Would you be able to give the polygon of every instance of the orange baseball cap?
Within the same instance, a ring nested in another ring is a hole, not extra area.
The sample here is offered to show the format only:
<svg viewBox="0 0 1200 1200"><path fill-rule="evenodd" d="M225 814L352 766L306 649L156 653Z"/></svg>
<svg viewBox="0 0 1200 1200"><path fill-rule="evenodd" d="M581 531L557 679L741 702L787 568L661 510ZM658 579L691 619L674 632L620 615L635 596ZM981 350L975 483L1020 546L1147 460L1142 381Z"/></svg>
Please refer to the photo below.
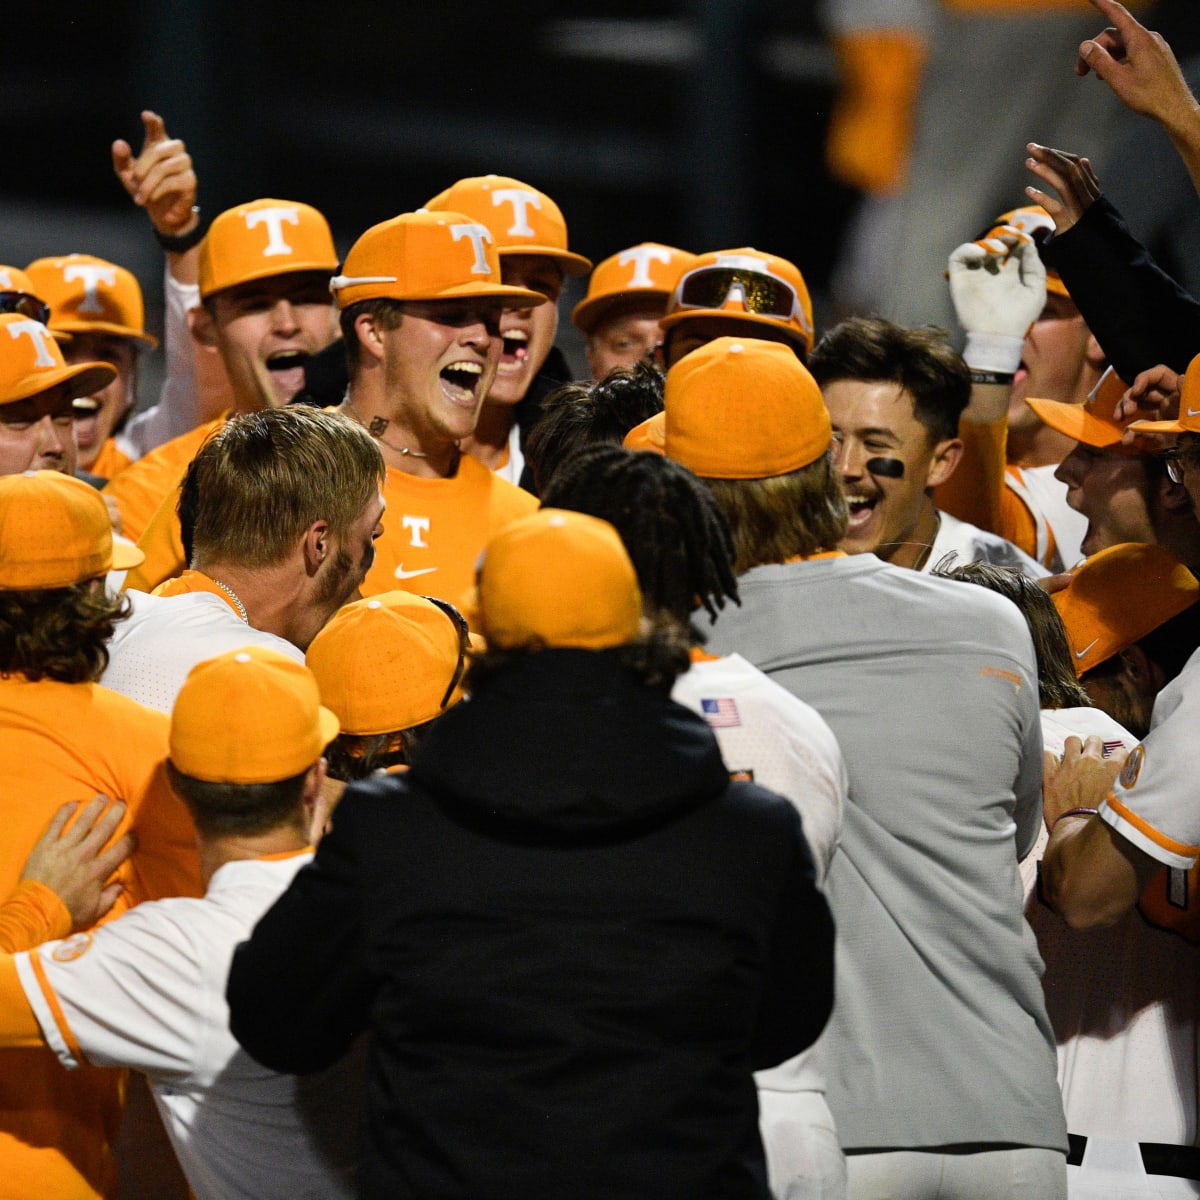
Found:
<svg viewBox="0 0 1200 1200"><path fill-rule="evenodd" d="M500 255L511 254L539 255L555 259L567 275L586 274L593 267L590 260L569 250L566 222L557 204L546 194L516 179L490 174L485 176L461 179L428 201L424 207L431 211L465 214L489 228Z"/></svg>
<svg viewBox="0 0 1200 1200"><path fill-rule="evenodd" d="M1073 652L1076 674L1081 676L1137 641L1200 600L1200 584L1192 573L1160 545L1125 543L1104 549L1084 561L1072 574L1068 585L1051 596L1067 630Z"/></svg>
<svg viewBox="0 0 1200 1200"><path fill-rule="evenodd" d="M113 541L111 520L101 494L83 481L56 471L43 470L0 476L0 590L23 590L63 588L102 576L111 570L125 570L144 562L144 554L130 543Z"/></svg>
<svg viewBox="0 0 1200 1200"><path fill-rule="evenodd" d="M1055 232L1055 223L1046 210L1039 206L1033 205L1015 208L998 216L993 226L977 240L982 241L997 235L1001 226L1010 226L1030 237L1038 247L1040 256L1042 243ZM1046 286L1048 291L1070 299L1070 294L1058 272L1046 265Z"/></svg>
<svg viewBox="0 0 1200 1200"><path fill-rule="evenodd" d="M101 332L135 340L153 347L158 347L158 340L145 331L143 295L136 277L125 268L97 257L76 253L64 256L41 258L29 264L26 270L36 295L47 303L51 310L49 328L55 333Z"/></svg>
<svg viewBox="0 0 1200 1200"><path fill-rule="evenodd" d="M1109 367L1083 405L1028 397L1027 402L1032 411L1048 426L1086 445L1098 448L1107 448L1121 443L1126 429L1134 423L1132 416L1117 421L1113 416L1117 403L1128 386ZM1130 449L1129 453L1140 453L1134 449Z"/></svg>
<svg viewBox="0 0 1200 1200"><path fill-rule="evenodd" d="M323 701L337 716L343 732L355 735L383 734L408 729L435 718L462 698L461 681L466 651L470 648L465 619L423 596L395 590L342 606L319 633L306 652L306 661L317 680Z"/></svg>
<svg viewBox="0 0 1200 1200"><path fill-rule="evenodd" d="M586 296L572 311L572 322L582 333L589 334L610 310L640 302L647 309L666 311L666 305L681 275L696 262L696 256L674 247L652 242L644 242L621 251L598 264L590 277Z"/></svg>
<svg viewBox="0 0 1200 1200"><path fill-rule="evenodd" d="M643 600L632 563L618 534L608 522L580 513L546 507L509 524L487 544L479 564L477 585L466 601L472 625L481 629L489 644L501 648L573 648L600 650L631 643L641 631Z"/></svg>
<svg viewBox="0 0 1200 1200"><path fill-rule="evenodd" d="M535 307L548 299L542 293L502 284L498 258L489 229L462 213L421 211L406 213L371 227L353 244L341 271L330 283L340 310L365 299L385 298L403 301L425 301L467 298L496 298L506 307Z"/></svg>
<svg viewBox="0 0 1200 1200"><path fill-rule="evenodd" d="M67 381L75 381L77 393L82 396L90 395L116 378L116 370L107 363L66 364L57 342L45 325L19 314L4 313L0 315L0 405L17 402L38 394Z"/></svg>
<svg viewBox="0 0 1200 1200"><path fill-rule="evenodd" d="M807 350L811 350L814 339L812 305L807 287L798 268L788 260L747 247L700 254L678 279L661 325L665 331L685 321L701 321L717 318L733 318L784 329Z"/></svg>
<svg viewBox="0 0 1200 1200"><path fill-rule="evenodd" d="M201 298L243 283L295 272L316 271L331 273L336 270L338 260L328 222L317 209L299 202L271 199L261 199L223 211L213 221L200 245L199 286Z"/></svg>
<svg viewBox="0 0 1200 1200"><path fill-rule="evenodd" d="M665 455L665 412L659 412L646 419L628 431L623 440L624 447L629 450L649 452Z"/></svg>
<svg viewBox="0 0 1200 1200"><path fill-rule="evenodd" d="M258 646L248 646L197 664L189 673L174 703L169 738L169 758L179 772L206 782L241 784L274 783L295 777L314 765L340 730L337 716L321 705L317 683L309 668L274 650Z"/></svg>
<svg viewBox="0 0 1200 1200"><path fill-rule="evenodd" d="M667 372L664 396L664 454L704 478L753 479L782 475L811 464L828 451L832 440L831 421L819 388L809 371L785 344L749 338L720 337L688 354Z"/></svg>
<svg viewBox="0 0 1200 1200"><path fill-rule="evenodd" d="M1168 421L1134 421L1128 426L1136 433L1155 436L1187 432L1200 434L1200 355L1196 355L1190 362L1181 382L1178 418Z"/></svg>

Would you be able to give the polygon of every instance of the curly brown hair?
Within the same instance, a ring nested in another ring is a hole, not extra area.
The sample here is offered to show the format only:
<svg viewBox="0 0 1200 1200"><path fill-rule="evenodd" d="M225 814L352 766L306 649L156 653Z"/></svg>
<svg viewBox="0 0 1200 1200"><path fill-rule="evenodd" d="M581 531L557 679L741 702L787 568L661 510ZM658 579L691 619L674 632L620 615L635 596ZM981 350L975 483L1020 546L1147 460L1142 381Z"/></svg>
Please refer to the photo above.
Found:
<svg viewBox="0 0 1200 1200"><path fill-rule="evenodd" d="M109 658L107 646L118 622L130 615L130 601L124 596L113 598L101 587L90 581L65 588L0 591L0 676L21 675L31 681L49 679L68 683L95 682L107 667Z"/></svg>

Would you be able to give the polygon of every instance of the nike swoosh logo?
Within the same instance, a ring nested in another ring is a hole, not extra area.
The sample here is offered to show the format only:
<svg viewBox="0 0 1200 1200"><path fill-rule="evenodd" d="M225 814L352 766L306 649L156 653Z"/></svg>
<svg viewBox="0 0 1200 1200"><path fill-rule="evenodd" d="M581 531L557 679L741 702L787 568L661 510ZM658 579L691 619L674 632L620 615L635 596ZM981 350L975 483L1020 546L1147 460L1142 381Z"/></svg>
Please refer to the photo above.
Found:
<svg viewBox="0 0 1200 1200"><path fill-rule="evenodd" d="M1187 408L1187 416L1191 417L1200 415L1200 409L1195 409Z"/></svg>
<svg viewBox="0 0 1200 1200"><path fill-rule="evenodd" d="M409 579L424 575L436 571L436 567L412 570L407 571L403 568L403 564L399 564L395 570L394 574L397 579L402 580Z"/></svg>
<svg viewBox="0 0 1200 1200"><path fill-rule="evenodd" d="M1086 656L1089 651L1096 645L1100 638L1096 638L1086 647L1082 651L1075 652L1075 656L1077 659L1081 659Z"/></svg>

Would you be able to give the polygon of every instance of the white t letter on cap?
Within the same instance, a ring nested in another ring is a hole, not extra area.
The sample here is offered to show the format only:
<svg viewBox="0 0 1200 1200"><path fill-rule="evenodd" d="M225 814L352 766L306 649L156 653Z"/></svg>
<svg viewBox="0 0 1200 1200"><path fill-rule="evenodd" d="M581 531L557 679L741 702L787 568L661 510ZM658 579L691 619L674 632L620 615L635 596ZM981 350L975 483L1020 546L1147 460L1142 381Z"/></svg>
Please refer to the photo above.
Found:
<svg viewBox="0 0 1200 1200"><path fill-rule="evenodd" d="M25 334L29 335L33 341L36 349L36 357L34 365L38 367L53 367L57 365L56 359L49 353L48 344L51 340L51 336L47 328L39 322L32 320L23 320L9 323L7 327L11 338L16 339Z"/></svg>
<svg viewBox="0 0 1200 1200"><path fill-rule="evenodd" d="M116 279L115 268L98 266L94 264L72 264L65 267L63 277L65 282L71 282L78 279L84 282L84 301L79 305L78 312L101 313L103 309L99 299L98 284L102 281L111 288L115 287Z"/></svg>
<svg viewBox="0 0 1200 1200"><path fill-rule="evenodd" d="M631 288L650 288L654 282L649 271L649 264L654 260L668 265L671 260L671 253L666 248L650 246L635 246L620 253L618 261L619 265L635 264L635 270L627 285Z"/></svg>
<svg viewBox="0 0 1200 1200"><path fill-rule="evenodd" d="M475 260L470 273L488 275L492 273L486 257L485 243L489 243L493 240L489 231L484 225L473 224L457 224L449 226L454 242L467 238L474 244Z"/></svg>
<svg viewBox="0 0 1200 1200"><path fill-rule="evenodd" d="M527 218L527 206L540 210L540 201L536 193L523 189L507 188L493 190L492 195L493 206L498 206L503 203L511 203L513 210L513 224L507 231L508 235L530 237L535 236L535 231L529 224Z"/></svg>
<svg viewBox="0 0 1200 1200"><path fill-rule="evenodd" d="M0 269L0 289L8 291L16 291L15 286L7 269Z"/></svg>
<svg viewBox="0 0 1200 1200"><path fill-rule="evenodd" d="M267 246L263 251L263 257L272 256L289 255L294 253L293 248L285 241L282 228L284 220L293 225L299 225L299 218L297 209L293 207L272 207L250 211L244 214L247 230L252 229L261 224L267 224L269 234Z"/></svg>

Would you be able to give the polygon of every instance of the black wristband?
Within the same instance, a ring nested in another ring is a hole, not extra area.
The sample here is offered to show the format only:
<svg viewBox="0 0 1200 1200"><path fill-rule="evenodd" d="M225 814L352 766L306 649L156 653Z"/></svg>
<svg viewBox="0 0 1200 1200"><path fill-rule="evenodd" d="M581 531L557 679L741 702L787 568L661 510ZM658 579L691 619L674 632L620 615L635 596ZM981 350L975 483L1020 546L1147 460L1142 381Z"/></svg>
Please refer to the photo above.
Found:
<svg viewBox="0 0 1200 1200"><path fill-rule="evenodd" d="M972 385L990 385L1005 386L1013 384L1014 373L1007 373L977 370L971 370L970 375Z"/></svg>
<svg viewBox="0 0 1200 1200"><path fill-rule="evenodd" d="M181 235L165 235L155 228L154 235L158 243L163 250L170 253L183 253L192 249L202 241L205 235L205 230L202 223L198 220L197 224L193 230ZM194 207L192 211L199 218L200 211L198 207Z"/></svg>

